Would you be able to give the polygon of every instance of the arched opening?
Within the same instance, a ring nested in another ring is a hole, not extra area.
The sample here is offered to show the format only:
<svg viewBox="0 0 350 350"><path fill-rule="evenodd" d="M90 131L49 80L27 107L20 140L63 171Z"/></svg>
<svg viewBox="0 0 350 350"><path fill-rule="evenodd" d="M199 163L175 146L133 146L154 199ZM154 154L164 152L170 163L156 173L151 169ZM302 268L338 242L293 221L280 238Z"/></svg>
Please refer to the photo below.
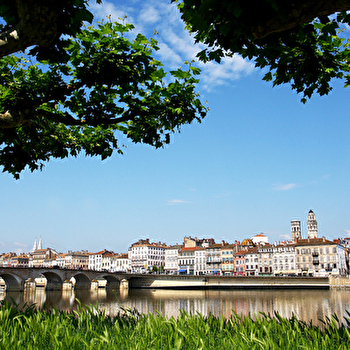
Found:
<svg viewBox="0 0 350 350"><path fill-rule="evenodd" d="M107 281L106 288L111 289L117 289L119 290L120 285L120 281L117 277L107 274L109 275L105 275L101 277Z"/></svg>
<svg viewBox="0 0 350 350"><path fill-rule="evenodd" d="M63 282L60 276L54 273L49 271L50 272L44 272L43 274L45 277L47 281L46 288L46 290L51 291L58 290L62 290L62 286Z"/></svg>
<svg viewBox="0 0 350 350"><path fill-rule="evenodd" d="M14 274L4 273L0 275L0 276L3 280L5 283L5 290L8 292L14 292L23 291L24 289L24 280Z"/></svg>
<svg viewBox="0 0 350 350"><path fill-rule="evenodd" d="M79 274L74 275L71 280L72 280L74 287L75 290L81 290L85 289L86 290L90 290L91 286L91 281L86 275L82 273L77 273Z"/></svg>

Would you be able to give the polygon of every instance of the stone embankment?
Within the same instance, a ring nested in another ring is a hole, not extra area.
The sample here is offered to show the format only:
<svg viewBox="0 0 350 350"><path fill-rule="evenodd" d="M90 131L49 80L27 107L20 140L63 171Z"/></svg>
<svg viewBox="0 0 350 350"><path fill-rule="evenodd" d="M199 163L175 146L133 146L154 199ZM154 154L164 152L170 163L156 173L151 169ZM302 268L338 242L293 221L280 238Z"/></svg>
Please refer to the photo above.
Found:
<svg viewBox="0 0 350 350"><path fill-rule="evenodd" d="M330 289L341 290L350 290L350 277L332 276L331 277L330 275L329 280Z"/></svg>

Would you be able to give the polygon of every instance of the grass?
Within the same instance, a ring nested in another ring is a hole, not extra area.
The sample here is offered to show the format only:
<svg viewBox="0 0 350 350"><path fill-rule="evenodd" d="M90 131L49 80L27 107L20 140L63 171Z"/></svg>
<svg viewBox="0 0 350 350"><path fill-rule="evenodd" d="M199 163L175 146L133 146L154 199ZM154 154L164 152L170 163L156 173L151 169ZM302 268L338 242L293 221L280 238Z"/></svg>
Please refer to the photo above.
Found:
<svg viewBox="0 0 350 350"><path fill-rule="evenodd" d="M200 314L192 315L183 312L176 318L165 318L159 314L141 314L131 310L126 310L115 317L109 317L103 312L97 312L96 307L86 306L70 313L55 309L49 310L37 310L33 305L20 309L15 305L3 301L0 310L0 349L95 349L163 349L263 349L350 349L349 319L345 319L345 324L335 316L326 319L323 328L300 321L294 316L289 319L283 318L276 314L272 316L264 314L260 314L253 317L245 317L235 314L228 319L212 316L204 317Z"/></svg>

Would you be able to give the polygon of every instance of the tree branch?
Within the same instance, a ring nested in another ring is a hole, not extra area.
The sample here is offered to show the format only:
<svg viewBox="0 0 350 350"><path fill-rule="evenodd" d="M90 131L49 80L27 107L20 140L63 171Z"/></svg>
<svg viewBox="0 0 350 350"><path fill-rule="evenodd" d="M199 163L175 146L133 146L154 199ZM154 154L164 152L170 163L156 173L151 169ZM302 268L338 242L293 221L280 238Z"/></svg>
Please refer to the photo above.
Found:
<svg viewBox="0 0 350 350"><path fill-rule="evenodd" d="M54 113L42 110L40 110L36 115L41 116L47 119L57 123L61 123L68 126L84 126L84 125L88 126L109 125L115 125L122 122L134 120L137 115L133 115L128 114L121 117L115 118L111 118L107 116L98 118L90 119L75 119L72 115L67 112L63 115L61 115ZM1 123L0 126L1 128Z"/></svg>
<svg viewBox="0 0 350 350"><path fill-rule="evenodd" d="M57 21L58 17L57 6L57 0L15 0L15 3L19 20L17 24L0 34L0 57L8 55L23 50L32 45L38 45L46 47L57 37Z"/></svg>
<svg viewBox="0 0 350 350"><path fill-rule="evenodd" d="M259 22L251 26L252 35L257 39L261 39L271 34L285 31L303 23L308 23L320 16L326 16L338 12L346 11L350 9L350 0L311 0L307 1L296 1L290 2L286 1L283 5L287 8L285 12L289 14L286 16L281 15L281 12L274 12L274 16L263 22Z"/></svg>

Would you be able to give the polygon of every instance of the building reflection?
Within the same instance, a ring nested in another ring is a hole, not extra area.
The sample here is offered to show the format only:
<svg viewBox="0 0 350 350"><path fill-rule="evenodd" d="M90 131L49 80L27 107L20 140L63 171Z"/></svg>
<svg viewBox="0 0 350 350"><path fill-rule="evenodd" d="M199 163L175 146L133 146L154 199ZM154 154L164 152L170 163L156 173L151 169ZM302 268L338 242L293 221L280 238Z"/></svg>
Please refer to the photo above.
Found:
<svg viewBox="0 0 350 350"><path fill-rule="evenodd" d="M0 293L0 300L13 301L21 306L34 304L40 308L49 308L54 307L61 310L70 311L77 309L80 305L90 305L104 311L109 315L114 316L128 309L135 309L141 313L150 313L154 314L158 312L165 317L179 317L181 310L193 315L199 313L205 317L211 314L228 318L234 313L245 316L249 315L254 316L263 313L272 315L276 312L283 317L290 318L294 314L299 320L316 325L321 325L322 321L336 313L340 320L348 316L345 310L350 310L350 295L348 291L324 290L246 290L236 291L222 290L218 291L200 290L196 291L162 290L143 290L137 289L112 291L101 288L93 291L81 290L72 290L60 292L47 292L43 289L38 289L21 292Z"/></svg>

